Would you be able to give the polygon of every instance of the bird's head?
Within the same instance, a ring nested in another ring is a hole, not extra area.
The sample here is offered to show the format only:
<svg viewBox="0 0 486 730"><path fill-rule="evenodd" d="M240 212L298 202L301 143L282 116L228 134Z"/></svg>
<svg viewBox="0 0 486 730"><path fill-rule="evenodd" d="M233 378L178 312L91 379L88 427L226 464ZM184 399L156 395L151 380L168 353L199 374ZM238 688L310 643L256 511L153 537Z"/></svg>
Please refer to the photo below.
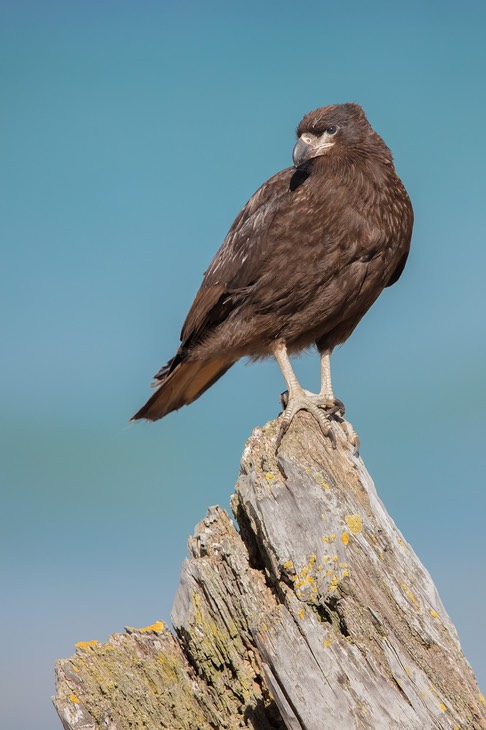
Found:
<svg viewBox="0 0 486 730"><path fill-rule="evenodd" d="M296 167L307 160L328 154L333 148L338 149L354 148L369 139L370 135L377 136L371 128L361 107L354 103L346 103L319 108L306 114L298 126L297 131L298 140L293 151L293 162Z"/></svg>

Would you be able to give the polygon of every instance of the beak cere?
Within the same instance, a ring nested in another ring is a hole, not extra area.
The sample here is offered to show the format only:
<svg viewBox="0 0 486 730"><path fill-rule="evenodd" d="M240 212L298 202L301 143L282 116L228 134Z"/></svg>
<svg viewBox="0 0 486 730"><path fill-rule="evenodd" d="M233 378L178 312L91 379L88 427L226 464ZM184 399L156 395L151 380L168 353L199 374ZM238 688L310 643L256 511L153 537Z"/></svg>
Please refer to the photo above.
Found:
<svg viewBox="0 0 486 730"><path fill-rule="evenodd" d="M296 167L303 162L309 159L313 156L314 151L314 147L311 143L305 142L301 137L297 142L294 147L292 157L294 166Z"/></svg>

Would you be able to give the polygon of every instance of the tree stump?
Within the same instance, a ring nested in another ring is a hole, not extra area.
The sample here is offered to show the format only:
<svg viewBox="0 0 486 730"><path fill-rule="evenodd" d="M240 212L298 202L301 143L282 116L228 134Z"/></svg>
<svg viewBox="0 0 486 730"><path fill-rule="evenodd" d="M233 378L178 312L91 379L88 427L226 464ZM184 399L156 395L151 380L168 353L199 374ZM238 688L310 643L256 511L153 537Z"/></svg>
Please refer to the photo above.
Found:
<svg viewBox="0 0 486 730"><path fill-rule="evenodd" d="M81 643L73 657L57 662L55 707L66 730L126 730L135 728L189 730L252 728L256 730L438 729L474 730L486 727L486 703L459 645L456 632L443 607L432 580L387 513L362 462L347 441L343 424L333 423L337 449L317 430L314 420L303 412L296 418L275 455L278 420L254 431L244 450L232 505L239 532L225 510L213 506L195 529L171 613L177 638L161 623L111 636L105 644Z"/></svg>

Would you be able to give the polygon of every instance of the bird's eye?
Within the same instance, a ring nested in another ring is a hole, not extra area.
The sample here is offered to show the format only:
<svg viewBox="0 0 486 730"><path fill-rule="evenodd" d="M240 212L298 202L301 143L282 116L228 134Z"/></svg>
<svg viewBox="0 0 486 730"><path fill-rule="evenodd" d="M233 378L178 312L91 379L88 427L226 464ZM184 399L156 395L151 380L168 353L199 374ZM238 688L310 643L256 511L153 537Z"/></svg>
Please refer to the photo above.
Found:
<svg viewBox="0 0 486 730"><path fill-rule="evenodd" d="M337 126L335 125L331 125L327 127L326 132L326 133L330 135L334 135L337 131Z"/></svg>

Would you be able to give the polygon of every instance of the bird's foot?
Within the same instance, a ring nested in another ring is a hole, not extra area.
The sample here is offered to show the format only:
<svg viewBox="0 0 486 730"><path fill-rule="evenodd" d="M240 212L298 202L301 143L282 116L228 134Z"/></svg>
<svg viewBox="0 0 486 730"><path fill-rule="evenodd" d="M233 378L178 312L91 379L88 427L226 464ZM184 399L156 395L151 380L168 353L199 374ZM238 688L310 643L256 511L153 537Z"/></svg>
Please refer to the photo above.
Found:
<svg viewBox="0 0 486 730"><path fill-rule="evenodd" d="M354 455L357 456L359 455L360 441L359 436L350 422L343 420L341 424L345 432L348 442L352 445Z"/></svg>
<svg viewBox="0 0 486 730"><path fill-rule="evenodd" d="M334 416L334 420L339 424L344 432L346 439L351 446L355 456L359 456L360 441L359 437L353 426L349 421L345 420L343 416L343 412L336 412Z"/></svg>
<svg viewBox="0 0 486 730"><path fill-rule="evenodd" d="M342 401L334 397L329 398L321 394L315 394L305 390L290 399L288 389L280 395L280 402L284 411L277 440L276 450L277 452L284 435L287 431L294 416L300 410L305 410L312 414L318 422L323 434L331 440L332 446L336 449L336 439L330 425L331 419L340 424L356 456L359 452L360 440L352 424L344 419L345 407Z"/></svg>
<svg viewBox="0 0 486 730"><path fill-rule="evenodd" d="M317 407L325 411L328 416L337 414L341 417L343 417L345 413L345 407L342 401L334 397L330 398L322 394L316 394L306 390L302 391L308 399ZM287 408L289 401L289 391L287 390L280 394L280 401L281 405L284 410Z"/></svg>
<svg viewBox="0 0 486 730"><path fill-rule="evenodd" d="M284 409L276 444L276 451L278 451L282 440L290 425L292 420L298 411L304 410L310 413L317 421L324 436L329 438L333 447L336 448L336 438L331 429L330 418L340 411L344 412L344 405L336 399L331 400L320 394L314 394L303 390L289 398L288 390L281 394L280 401Z"/></svg>

